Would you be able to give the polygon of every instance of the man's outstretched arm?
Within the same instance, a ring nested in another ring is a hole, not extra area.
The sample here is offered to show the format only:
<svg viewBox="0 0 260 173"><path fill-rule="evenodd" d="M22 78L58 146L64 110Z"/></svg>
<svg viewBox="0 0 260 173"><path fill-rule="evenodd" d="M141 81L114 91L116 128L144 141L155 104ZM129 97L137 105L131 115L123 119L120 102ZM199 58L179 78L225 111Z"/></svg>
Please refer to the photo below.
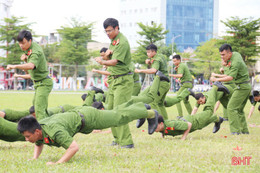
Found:
<svg viewBox="0 0 260 173"><path fill-rule="evenodd" d="M181 140L185 140L187 136L191 129L192 125L192 123L188 122L187 121L188 127L187 131L186 129L185 131L181 139Z"/></svg>

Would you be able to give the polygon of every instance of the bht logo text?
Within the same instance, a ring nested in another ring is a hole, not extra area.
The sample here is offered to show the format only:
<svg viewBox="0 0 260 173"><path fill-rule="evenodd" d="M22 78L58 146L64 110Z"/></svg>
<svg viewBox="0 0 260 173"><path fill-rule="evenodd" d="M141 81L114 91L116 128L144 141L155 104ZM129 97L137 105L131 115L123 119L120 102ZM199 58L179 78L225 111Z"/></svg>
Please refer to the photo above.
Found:
<svg viewBox="0 0 260 173"><path fill-rule="evenodd" d="M250 165L250 159L252 159L252 157L250 156L247 156L243 157L232 157L231 164L236 166L237 165Z"/></svg>

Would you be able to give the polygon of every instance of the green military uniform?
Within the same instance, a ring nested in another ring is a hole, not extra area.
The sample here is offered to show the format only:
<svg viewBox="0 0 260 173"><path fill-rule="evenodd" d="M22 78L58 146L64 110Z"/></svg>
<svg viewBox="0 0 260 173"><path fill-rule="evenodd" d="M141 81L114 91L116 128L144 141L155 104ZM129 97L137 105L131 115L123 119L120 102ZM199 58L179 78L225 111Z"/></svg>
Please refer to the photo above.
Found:
<svg viewBox="0 0 260 173"><path fill-rule="evenodd" d="M139 94L141 90L141 86L139 78L139 74L138 73L134 73L133 75L134 83L133 89L132 96L138 96L138 94ZM135 69L135 68L134 64L135 63L131 62L131 66L133 73Z"/></svg>
<svg viewBox="0 0 260 173"><path fill-rule="evenodd" d="M244 108L247 102L251 89L251 88L248 70L246 65L243 60L241 56L238 52L233 52L230 60L228 60L227 65L228 63L227 75L233 77L233 81L234 81L237 87L235 88L231 98L230 99L227 108L227 112L230 126L230 130L232 134L234 132L239 133L249 133L248 129L247 124L245 117Z"/></svg>
<svg viewBox="0 0 260 173"><path fill-rule="evenodd" d="M104 102L106 101L106 97L105 94L99 93L95 93L95 91L90 90L92 91L87 91L87 95L83 104L83 106L92 106L93 102L97 101L100 102Z"/></svg>
<svg viewBox="0 0 260 173"><path fill-rule="evenodd" d="M15 122L20 120L22 118L26 116L30 115L29 109L21 111L18 111L10 109L3 109L5 110L1 110L5 113L5 117L4 118L9 121Z"/></svg>
<svg viewBox="0 0 260 173"><path fill-rule="evenodd" d="M183 134L188 128L188 126L187 122L193 123L190 132L191 132L202 129L208 125L213 122L218 122L219 118L215 115L213 115L214 106L217 100L224 96L225 95L223 92L217 91L217 87L213 85L213 87L208 93L208 98L203 110L203 111L194 115L189 115L182 117L178 120L167 120L164 122L164 126L163 135L169 135L174 136Z"/></svg>
<svg viewBox="0 0 260 173"><path fill-rule="evenodd" d="M147 118L148 113L143 103L131 104L134 102L128 102L128 103L120 105L116 107L112 110L98 110L94 108L86 106L76 108L70 112L65 113L56 115L39 121L41 125L43 134L43 140L36 142L36 145L45 144L53 146L62 147L66 149L70 146L73 140L73 136L77 133L82 133L87 134L91 133L95 129L105 129L105 128L121 126L130 122L136 119Z"/></svg>
<svg viewBox="0 0 260 173"><path fill-rule="evenodd" d="M119 33L115 38L111 40L111 45L110 43L109 49L113 51L112 55L111 60L115 59L119 61L118 62L115 66L110 66L108 69L109 73L110 71L111 80L109 83L109 92L107 105L109 110L113 109L116 106L128 101L131 97L134 83L133 78L133 74L130 67L131 61L131 56L130 47L128 41L125 36L121 33L119 31ZM115 142L123 146L125 145L129 145L133 144L133 142L132 138L128 124L127 124L120 127L115 127L111 128L112 130L113 135L115 139L114 143Z"/></svg>
<svg viewBox="0 0 260 173"><path fill-rule="evenodd" d="M185 89L189 89L188 88L192 89L193 87L192 81L192 77L188 68L186 64L182 63L180 63L178 68L177 70L177 74L181 74L183 75L180 79L181 83L181 87L180 88L176 94L178 95L182 92L184 91L188 92L188 90L186 91ZM185 99L183 99L184 104L188 113L191 114L192 110L192 108L189 101L188 101L185 96ZM182 107L181 108L181 103L178 103L176 104L179 116L183 116Z"/></svg>
<svg viewBox="0 0 260 173"><path fill-rule="evenodd" d="M19 131L17 129L17 124L16 122L12 122L5 119L1 117L0 118L0 140L3 140L9 142L21 141L25 141L25 139L23 135L19 133Z"/></svg>
<svg viewBox="0 0 260 173"><path fill-rule="evenodd" d="M170 88L170 83L166 81L161 81L160 84L159 91L159 95L156 95L154 101L150 104L152 108L158 110L159 114L163 116L164 119L168 119L168 115L164 105L164 102L166 95ZM169 77L168 74L167 63L163 55L156 54L152 59L151 57L151 68L153 68L162 72L165 76ZM145 95L149 92L150 88L151 87L147 87L142 93L139 94L141 95Z"/></svg>
<svg viewBox="0 0 260 173"><path fill-rule="evenodd" d="M189 96L190 92L189 93L188 89L184 89L179 95L171 97L170 96L166 96L165 101L165 107L170 107L180 102L188 96Z"/></svg>
<svg viewBox="0 0 260 173"><path fill-rule="evenodd" d="M35 110L37 119L39 120L48 116L47 114L48 100L49 93L51 92L53 86L53 82L52 81L48 76L48 71L47 62L42 49L39 45L33 42L32 41L31 47L27 50L23 52L28 56L28 58L27 62L29 63L33 63L36 67L32 70L28 70L29 73L34 84L35 93L33 101L33 105L35 106Z"/></svg>
<svg viewBox="0 0 260 173"><path fill-rule="evenodd" d="M55 114L62 113L69 111L75 108L77 106L67 105L69 104L65 104L60 106L49 108L47 109L48 115L51 116Z"/></svg>

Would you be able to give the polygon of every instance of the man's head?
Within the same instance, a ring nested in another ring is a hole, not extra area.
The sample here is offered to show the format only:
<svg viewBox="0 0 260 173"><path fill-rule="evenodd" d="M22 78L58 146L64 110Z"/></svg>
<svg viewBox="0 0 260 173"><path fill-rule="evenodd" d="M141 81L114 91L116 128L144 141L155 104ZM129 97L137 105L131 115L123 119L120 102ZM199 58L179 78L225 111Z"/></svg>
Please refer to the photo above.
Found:
<svg viewBox="0 0 260 173"><path fill-rule="evenodd" d="M101 56L103 60L108 60L105 55L106 52L108 48L103 47L100 51L100 56Z"/></svg>
<svg viewBox="0 0 260 173"><path fill-rule="evenodd" d="M157 46L153 44L150 44L150 45L146 47L146 50L148 58L153 58L157 53Z"/></svg>
<svg viewBox="0 0 260 173"><path fill-rule="evenodd" d="M206 97L201 93L197 93L196 95L195 93L195 99L198 101L196 102L200 105L201 103L202 105L206 103Z"/></svg>
<svg viewBox="0 0 260 173"><path fill-rule="evenodd" d="M29 49L32 43L32 36L31 32L26 30L21 30L23 31L20 31L17 37L17 40L19 43L20 48L24 51Z"/></svg>
<svg viewBox="0 0 260 173"><path fill-rule="evenodd" d="M97 101L93 103L92 106L93 107L100 110L104 110L104 107L102 102L99 102Z"/></svg>
<svg viewBox="0 0 260 173"><path fill-rule="evenodd" d="M176 66L177 66L181 63L181 59L180 55L176 54L178 55L174 55L172 59L173 60L173 64Z"/></svg>
<svg viewBox="0 0 260 173"><path fill-rule="evenodd" d="M256 102L259 102L260 100L260 95L259 91L253 91L253 94L252 94L254 98L255 103Z"/></svg>
<svg viewBox="0 0 260 173"><path fill-rule="evenodd" d="M81 97L84 102L87 96L87 94L83 94Z"/></svg>
<svg viewBox="0 0 260 173"><path fill-rule="evenodd" d="M29 110L29 112L32 116L36 117L35 113L35 109L34 106L31 106Z"/></svg>
<svg viewBox="0 0 260 173"><path fill-rule="evenodd" d="M103 24L105 31L105 32L110 39L113 39L118 35L119 31L119 24L118 20L117 20L113 18L107 18L103 23Z"/></svg>
<svg viewBox="0 0 260 173"><path fill-rule="evenodd" d="M231 45L227 44L223 44L219 49L220 55L221 55L221 59L225 62L227 62L232 56L232 49Z"/></svg>
<svg viewBox="0 0 260 173"><path fill-rule="evenodd" d="M39 140L42 139L42 129L40 125L37 121L33 116L26 116L19 120L17 127L17 130L25 137L26 141L28 141L32 143L34 143Z"/></svg>
<svg viewBox="0 0 260 173"><path fill-rule="evenodd" d="M155 131L156 132L162 132L164 129L164 120L162 116L160 114L158 117L158 125Z"/></svg>

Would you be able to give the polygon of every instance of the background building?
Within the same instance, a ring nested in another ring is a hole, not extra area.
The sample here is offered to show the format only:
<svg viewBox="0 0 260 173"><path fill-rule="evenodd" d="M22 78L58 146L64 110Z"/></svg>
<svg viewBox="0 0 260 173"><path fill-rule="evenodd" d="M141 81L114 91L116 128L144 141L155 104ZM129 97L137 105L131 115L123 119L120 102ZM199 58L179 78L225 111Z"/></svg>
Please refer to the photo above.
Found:
<svg viewBox="0 0 260 173"><path fill-rule="evenodd" d="M11 16L10 9L13 1L11 0L0 0L0 24L4 24L4 23L3 19L6 18L10 18ZM0 49L0 57L6 57L6 54L5 56L6 52L4 50ZM6 44L5 43L1 43L0 41L1 46L2 44Z"/></svg>
<svg viewBox="0 0 260 173"><path fill-rule="evenodd" d="M174 42L177 44L178 49L182 51L189 47L194 49L198 46L200 42L204 42L212 38L217 35L218 31L218 12L219 0L141 0L143 1L135 0L120 0L120 28L125 35L128 39L132 48L139 46L136 42L137 40L141 39L136 32L141 30L136 23L141 22L144 24L151 24L152 22L161 23L165 29L169 30L169 32L166 36L164 42L168 45Z"/></svg>

